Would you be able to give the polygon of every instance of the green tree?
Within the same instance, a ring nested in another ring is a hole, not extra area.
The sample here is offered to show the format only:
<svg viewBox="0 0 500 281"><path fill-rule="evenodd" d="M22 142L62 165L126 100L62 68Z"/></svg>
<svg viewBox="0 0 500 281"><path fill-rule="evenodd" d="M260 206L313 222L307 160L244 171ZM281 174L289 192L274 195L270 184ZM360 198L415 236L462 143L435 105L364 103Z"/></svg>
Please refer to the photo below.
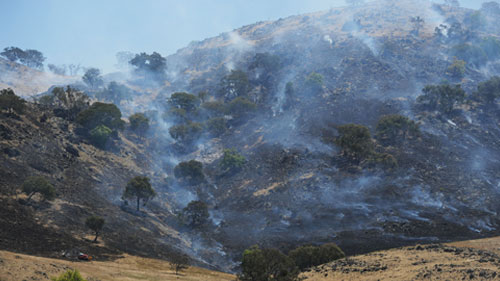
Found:
<svg viewBox="0 0 500 281"><path fill-rule="evenodd" d="M19 114L23 113L26 106L25 104L26 102L25 100L17 96L12 89L8 88L9 89L4 89L0 90L0 109L2 110L6 110L9 112L15 112Z"/></svg>
<svg viewBox="0 0 500 281"><path fill-rule="evenodd" d="M201 183L205 181L205 177L203 171L203 165L201 162L194 160L189 160L191 161L183 162L179 163L174 169L174 174L176 178L180 179L185 180L191 184L197 184Z"/></svg>
<svg viewBox="0 0 500 281"><path fill-rule="evenodd" d="M476 93L474 95L485 101L489 102L487 103L492 103L496 98L500 97L500 77L496 76L495 76L484 82L479 83Z"/></svg>
<svg viewBox="0 0 500 281"><path fill-rule="evenodd" d="M99 234L104 226L105 220L101 217L93 215L93 216L88 217L85 222L85 225L95 233L95 238L92 242L96 242Z"/></svg>
<svg viewBox="0 0 500 281"><path fill-rule="evenodd" d="M328 243L320 246L302 246L295 249L289 252L289 256L295 263L301 271L311 267L316 266L323 264L345 257L345 255L341 249L337 245L333 243Z"/></svg>
<svg viewBox="0 0 500 281"><path fill-rule="evenodd" d="M454 58L454 62L447 68L447 72L446 73L450 76L454 78L460 79L464 77L466 69L466 62L462 60L458 60L457 58Z"/></svg>
<svg viewBox="0 0 500 281"><path fill-rule="evenodd" d="M227 130L227 122L225 118L223 117L216 117L208 120L207 119L206 126L207 130L214 136L220 136L224 134Z"/></svg>
<svg viewBox="0 0 500 281"><path fill-rule="evenodd" d="M205 102L200 106L208 112L209 116L214 117L220 117L225 115L226 111L226 106L223 102L219 101L213 101L209 102Z"/></svg>
<svg viewBox="0 0 500 281"><path fill-rule="evenodd" d="M59 276L60 277L51 278L52 281L88 281L82 277L78 270L74 269L76 270L68 270L64 273Z"/></svg>
<svg viewBox="0 0 500 281"><path fill-rule="evenodd" d="M156 192L152 187L150 183L150 178L143 176L136 176L129 181L126 186L123 194L123 198L127 199L131 199L136 198L137 210L138 212L140 208L140 201L142 200L144 206L151 199L156 196Z"/></svg>
<svg viewBox="0 0 500 281"><path fill-rule="evenodd" d="M100 70L96 68L89 68L82 77L83 82L93 89L97 89L98 88L104 84L104 82L102 78Z"/></svg>
<svg viewBox="0 0 500 281"><path fill-rule="evenodd" d="M46 59L41 52L31 49L23 50L17 47L6 47L0 55L6 58L10 61L14 62L18 62L27 66L38 69L43 69L43 63Z"/></svg>
<svg viewBox="0 0 500 281"><path fill-rule="evenodd" d="M179 92L171 95L169 102L173 107L178 108L184 109L187 112L191 112L198 108L200 104L200 100L197 96L183 92Z"/></svg>
<svg viewBox="0 0 500 281"><path fill-rule="evenodd" d="M305 78L306 86L315 91L319 91L323 87L324 79L323 75L320 74L315 72L312 72Z"/></svg>
<svg viewBox="0 0 500 281"><path fill-rule="evenodd" d="M94 102L88 109L84 110L77 115L76 121L81 125L90 130L100 125L103 125L109 128L114 129L122 129L124 125L124 121L121 118L121 112L116 105L98 102Z"/></svg>
<svg viewBox="0 0 500 281"><path fill-rule="evenodd" d="M100 100L103 100L118 104L123 100L132 100L133 96L136 95L136 92L132 90L128 87L126 85L120 84L114 81L111 81L105 88L100 91L96 93L96 97Z"/></svg>
<svg viewBox="0 0 500 281"><path fill-rule="evenodd" d="M189 122L186 124L175 125L169 128L169 133L171 137L178 141L182 141L188 144L192 144L191 143L199 138L203 131L203 125L197 122Z"/></svg>
<svg viewBox="0 0 500 281"><path fill-rule="evenodd" d="M182 214L182 219L184 222L186 224L193 227L198 227L203 225L207 223L209 218L208 205L202 201L196 200L197 201L192 201L183 209Z"/></svg>
<svg viewBox="0 0 500 281"><path fill-rule="evenodd" d="M297 277L299 272L293 260L288 257L276 249L261 249L257 246L254 246L244 251L241 264L241 272L238 276L238 279L242 281L293 281L298 280Z"/></svg>
<svg viewBox="0 0 500 281"><path fill-rule="evenodd" d="M100 148L105 148L106 145L108 140L112 133L111 129L104 125L100 125L89 131L91 132L90 133L90 139L92 143L96 146Z"/></svg>
<svg viewBox="0 0 500 281"><path fill-rule="evenodd" d="M62 87L54 87L50 95L45 96L40 99L40 103L46 106L50 106L54 108L54 113L56 116L64 118L71 121L75 120L78 114L82 111L88 108L90 104L90 98L83 92L67 86L66 90Z"/></svg>
<svg viewBox="0 0 500 281"><path fill-rule="evenodd" d="M226 109L228 114L229 114L234 117L232 118L239 119L244 119L244 118L249 116L252 112L256 110L257 107L256 104L243 97L238 97L228 103Z"/></svg>
<svg viewBox="0 0 500 281"><path fill-rule="evenodd" d="M220 163L221 168L226 171L237 171L241 169L244 165L246 161L245 157L237 152L235 149L224 149L222 159Z"/></svg>
<svg viewBox="0 0 500 281"><path fill-rule="evenodd" d="M163 80L165 77L165 72L167 68L166 59L156 52L154 52L150 55L143 52L134 56L128 63L135 67L135 71L140 74L159 80Z"/></svg>
<svg viewBox="0 0 500 281"><path fill-rule="evenodd" d="M373 153L374 149L373 143L370 132L368 128L362 125L354 124L347 124L336 127L340 135L336 140L336 144L340 146L344 152L358 159L362 159L369 156Z"/></svg>
<svg viewBox="0 0 500 281"><path fill-rule="evenodd" d="M220 91L222 95L226 101L232 100L238 97L243 97L247 95L250 89L250 86L247 74L240 70L231 70L230 74L225 76L221 79L220 86Z"/></svg>
<svg viewBox="0 0 500 281"><path fill-rule="evenodd" d="M450 86L452 85L444 84L442 85L432 85L426 86L423 90L423 94L417 98L417 103L421 106L428 108L432 110L439 110L445 113L451 113L456 105L459 105L463 103L465 99L465 92L460 85Z"/></svg>
<svg viewBox="0 0 500 281"><path fill-rule="evenodd" d="M177 276L179 272L183 270L188 268L188 267L191 262L191 260L187 255L176 252L174 252L169 258L170 266L173 271L174 269Z"/></svg>
<svg viewBox="0 0 500 281"><path fill-rule="evenodd" d="M149 128L149 124L150 120L142 113L135 113L129 117L130 127L133 130L137 132L142 133L146 132Z"/></svg>
<svg viewBox="0 0 500 281"><path fill-rule="evenodd" d="M28 203L34 194L38 193L42 195L43 199L49 201L53 200L56 196L56 192L53 186L45 177L39 176L30 176L23 182L22 189L23 192L28 195Z"/></svg>
<svg viewBox="0 0 500 281"><path fill-rule="evenodd" d="M381 117L377 124L376 129L376 138L382 142L390 144L400 142L398 141L403 140L410 136L418 136L420 132L418 125L412 120L404 116L395 114L393 115L385 115Z"/></svg>

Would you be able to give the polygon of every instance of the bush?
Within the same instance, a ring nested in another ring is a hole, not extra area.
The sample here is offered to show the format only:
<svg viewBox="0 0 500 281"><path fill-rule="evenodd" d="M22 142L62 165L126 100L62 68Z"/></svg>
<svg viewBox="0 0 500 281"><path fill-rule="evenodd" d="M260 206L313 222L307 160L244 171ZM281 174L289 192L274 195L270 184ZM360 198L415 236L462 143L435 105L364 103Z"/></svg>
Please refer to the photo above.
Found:
<svg viewBox="0 0 500 281"><path fill-rule="evenodd" d="M395 157L392 155L388 153L374 153L368 160L366 164L369 166L373 167L377 167L381 168L385 170L389 170L389 171L397 168L398 167L398 163Z"/></svg>
<svg viewBox="0 0 500 281"><path fill-rule="evenodd" d="M256 104L243 97L238 97L233 100L227 105L226 109L229 114L233 116L233 118L238 119L243 119L243 118L248 116L251 112L255 111L257 107Z"/></svg>
<svg viewBox="0 0 500 281"><path fill-rule="evenodd" d="M149 128L149 118L148 118L142 113L135 113L129 117L130 127L133 130L137 132L142 133L146 132Z"/></svg>
<svg viewBox="0 0 500 281"><path fill-rule="evenodd" d="M17 96L12 89L8 88L9 89L4 89L0 90L0 109L2 110L6 110L9 112L15 112L19 114L23 113L25 109L25 105L26 101L23 99Z"/></svg>
<svg viewBox="0 0 500 281"><path fill-rule="evenodd" d="M214 136L220 136L224 134L227 130L227 122L225 118L223 117L217 117L209 119L206 123L206 126L205 126L210 133Z"/></svg>
<svg viewBox="0 0 500 281"><path fill-rule="evenodd" d="M96 146L100 148L105 148L106 144L107 144L108 140L112 133L111 129L104 125L99 125L90 131L90 139L92 143Z"/></svg>
<svg viewBox="0 0 500 281"><path fill-rule="evenodd" d="M87 281L81 275L78 270L67 270L67 271L56 278L51 278L52 281Z"/></svg>
<svg viewBox="0 0 500 281"><path fill-rule="evenodd" d="M201 201L192 201L182 210L182 219L184 223L190 226L197 227L201 226L207 223L209 218L209 214L207 204Z"/></svg>
<svg viewBox="0 0 500 281"><path fill-rule="evenodd" d="M471 64L476 66L480 66L484 64L488 61L488 57L481 47L475 45L469 44L461 44L453 47L452 51L452 55L456 57L461 60L465 61Z"/></svg>
<svg viewBox="0 0 500 281"><path fill-rule="evenodd" d="M202 104L202 108L208 111L209 115L214 117L218 117L223 116L226 112L226 107L224 103L219 101L213 101L211 102L206 102Z"/></svg>
<svg viewBox="0 0 500 281"><path fill-rule="evenodd" d="M496 98L500 97L500 77L496 76L488 80L483 82L479 83L475 96L482 100L486 101L490 103L494 101Z"/></svg>
<svg viewBox="0 0 500 281"><path fill-rule="evenodd" d="M305 269L323 264L345 257L345 255L341 249L337 245L333 243L329 243L319 246L302 246L290 251L289 256L295 263L302 272Z"/></svg>
<svg viewBox="0 0 500 281"><path fill-rule="evenodd" d="M150 183L150 178L143 176L136 176L129 181L126 186L125 190L123 194L123 198L128 199L136 198L137 207L138 212L140 208L140 202L142 199L144 207L148 201L156 196L156 192L152 187Z"/></svg>
<svg viewBox="0 0 500 281"><path fill-rule="evenodd" d="M33 195L37 193L41 194L44 200L52 200L56 197L56 193L55 189L51 183L44 177L40 176L32 176L27 178L24 182L22 186L22 191L28 195L28 202L30 201Z"/></svg>
<svg viewBox="0 0 500 281"><path fill-rule="evenodd" d="M235 149L224 149L222 160L220 163L220 165L223 170L230 171L236 171L241 169L244 165L246 161L245 157L237 152Z"/></svg>
<svg viewBox="0 0 500 281"><path fill-rule="evenodd" d="M105 220L101 217L93 215L93 216L88 217L85 222L85 225L95 233L95 237L94 242L96 242L99 234L103 227L105 222Z"/></svg>
<svg viewBox="0 0 500 281"><path fill-rule="evenodd" d="M250 89L250 86L247 74L240 70L231 70L230 74L225 76L221 79L220 86L220 94L224 97L226 101L233 100L234 98L246 96Z"/></svg>
<svg viewBox="0 0 500 281"><path fill-rule="evenodd" d="M62 87L56 87L52 90L51 95L45 96L40 99L40 102L42 105L54 107L54 113L56 116L64 118L70 120L75 120L78 114L89 107L90 102L90 98L83 92L67 86L66 90Z"/></svg>
<svg viewBox="0 0 500 281"><path fill-rule="evenodd" d="M395 115L386 115L381 117L377 124L376 129L376 138L387 144L396 143L400 140L403 140L410 136L419 136L420 132L418 125L413 121L406 117L397 114Z"/></svg>
<svg viewBox="0 0 500 281"><path fill-rule="evenodd" d="M99 87L103 85L103 78L102 78L100 70L96 68L89 68L82 77L82 81L89 86L89 87L94 89Z"/></svg>
<svg viewBox="0 0 500 281"><path fill-rule="evenodd" d="M90 130L100 125L103 125L109 128L114 129L123 129L124 125L124 121L121 118L121 112L116 105L98 102L96 102L87 109L79 113L76 119L77 123L81 125Z"/></svg>
<svg viewBox="0 0 500 281"><path fill-rule="evenodd" d="M174 169L174 174L176 178L180 179L185 180L191 184L197 184L201 183L205 181L205 177L203 173L203 165L201 162L194 160L189 160L191 161L183 162L179 163Z"/></svg>
<svg viewBox="0 0 500 281"><path fill-rule="evenodd" d="M371 155L374 149L369 129L362 125L352 124L348 124L337 127L337 129L340 135L336 140L336 144L340 146L344 152L356 158L361 159Z"/></svg>
<svg viewBox="0 0 500 281"><path fill-rule="evenodd" d="M458 85L453 86L446 84L442 85L432 85L426 86L423 90L423 94L417 98L417 104L425 108L428 108L432 110L438 110L445 113L451 113L456 105L462 104L465 99L465 91Z"/></svg>
<svg viewBox="0 0 500 281"><path fill-rule="evenodd" d="M195 110L200 104L200 100L197 96L190 94L182 92L178 92L171 95L169 102L173 107L182 109L186 111L187 112L191 112Z"/></svg>
<svg viewBox="0 0 500 281"><path fill-rule="evenodd" d="M123 100L131 100L132 98L136 93L125 85L113 81L108 84L106 88L96 93L96 97L100 100L103 100L118 104Z"/></svg>
<svg viewBox="0 0 500 281"><path fill-rule="evenodd" d="M241 266L241 272L238 276L238 279L244 281L268 280L279 281L289 281L296 280L299 272L293 260L282 253L278 250L274 249L261 249L257 246L254 246L249 249L245 250L243 254Z"/></svg>
<svg viewBox="0 0 500 281"><path fill-rule="evenodd" d="M316 91L320 90L322 88L324 81L323 75L320 74L315 72L311 72L306 78L305 81L307 86L312 89Z"/></svg>
<svg viewBox="0 0 500 281"><path fill-rule="evenodd" d="M177 253L173 253L171 257L169 258L170 266L173 271L174 269L177 276L180 271L181 271L188 268L189 265L191 261L189 257L187 255L179 253L175 252Z"/></svg>
<svg viewBox="0 0 500 281"><path fill-rule="evenodd" d="M172 126L173 127L169 128L169 133L171 137L178 141L184 141L188 144L198 139L202 133L203 131L203 127L200 123L194 122L189 122L188 124L184 124Z"/></svg>
<svg viewBox="0 0 500 281"><path fill-rule="evenodd" d="M452 77L459 79L463 78L465 74L466 66L466 62L462 60L459 60L455 58L453 64L450 65L447 69L447 74Z"/></svg>

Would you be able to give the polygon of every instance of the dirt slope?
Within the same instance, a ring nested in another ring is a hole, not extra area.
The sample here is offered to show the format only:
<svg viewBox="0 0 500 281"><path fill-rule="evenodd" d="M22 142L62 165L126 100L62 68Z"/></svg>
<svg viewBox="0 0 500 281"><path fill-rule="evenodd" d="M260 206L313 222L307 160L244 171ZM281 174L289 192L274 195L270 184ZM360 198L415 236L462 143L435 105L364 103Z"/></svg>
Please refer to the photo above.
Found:
<svg viewBox="0 0 500 281"><path fill-rule="evenodd" d="M486 239L458 242L447 244L436 244L399 248L351 257L320 266L302 274L307 280L407 280L500 280L500 256L500 237Z"/></svg>
<svg viewBox="0 0 500 281"><path fill-rule="evenodd" d="M210 281L235 280L234 275L208 270L196 267L191 267L176 276L169 263L164 261L137 257L126 255L114 261L98 261L86 262L70 261L39 257L20 254L4 251L0 251L0 281L37 280L50 280L51 277L57 276L69 269L78 269L86 279L90 281L104 280L117 281L148 280L199 280Z"/></svg>

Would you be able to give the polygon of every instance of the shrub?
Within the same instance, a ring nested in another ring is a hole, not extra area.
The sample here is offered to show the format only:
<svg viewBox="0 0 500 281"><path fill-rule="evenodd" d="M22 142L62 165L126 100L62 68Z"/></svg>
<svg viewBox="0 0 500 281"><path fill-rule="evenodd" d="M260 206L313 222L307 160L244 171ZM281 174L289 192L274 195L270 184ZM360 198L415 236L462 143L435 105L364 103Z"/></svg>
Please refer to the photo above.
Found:
<svg viewBox="0 0 500 281"><path fill-rule="evenodd" d="M130 127L133 130L137 132L143 133L147 131L149 127L149 118L148 118L142 113L135 113L129 117Z"/></svg>
<svg viewBox="0 0 500 281"><path fill-rule="evenodd" d="M226 108L228 113L237 119L243 119L243 118L248 116L251 112L255 111L257 107L256 104L243 97L238 97L233 100L229 103L228 104Z"/></svg>
<svg viewBox="0 0 500 281"><path fill-rule="evenodd" d="M213 101L211 102L206 102L202 104L202 108L208 111L209 115L214 117L218 117L223 116L226 112L226 107L224 103L219 101Z"/></svg>
<svg viewBox="0 0 500 281"><path fill-rule="evenodd" d="M41 97L40 101L43 105L48 106L54 107L54 114L59 117L65 118L69 120L75 120L80 112L88 108L90 103L90 98L83 92L67 86L65 91L63 87L55 87L52 91L50 96Z"/></svg>
<svg viewBox="0 0 500 281"><path fill-rule="evenodd" d="M96 146L100 148L105 148L106 144L107 144L108 140L112 133L111 129L104 125L99 125L90 131L90 139L92 143Z"/></svg>
<svg viewBox="0 0 500 281"><path fill-rule="evenodd" d="M28 202L30 201L33 195L37 193L41 194L44 200L52 200L56 197L56 193L55 189L51 183L44 177L40 176L32 176L27 178L24 182L22 186L22 191L28 195Z"/></svg>
<svg viewBox="0 0 500 281"><path fill-rule="evenodd" d="M388 153L374 153L368 160L366 164L369 166L375 167L379 167L385 170L392 170L397 168L398 167L398 163L395 157L392 155Z"/></svg>
<svg viewBox="0 0 500 281"><path fill-rule="evenodd" d="M221 168L224 170L229 171L233 171L240 170L244 165L246 161L245 157L237 152L235 149L224 149L222 160L220 163Z"/></svg>
<svg viewBox="0 0 500 281"><path fill-rule="evenodd" d="M289 281L296 280L299 272L293 260L282 253L278 250L274 249L261 249L257 246L254 246L249 249L245 250L243 254L241 266L241 272L238 276L239 280L246 281L266 280L285 281Z"/></svg>
<svg viewBox="0 0 500 281"><path fill-rule="evenodd" d="M480 47L475 45L469 44L461 44L453 47L452 51L452 55L456 57L461 60L465 61L471 64L476 66L480 66L486 63L488 59L487 55L484 50Z"/></svg>
<svg viewBox="0 0 500 281"><path fill-rule="evenodd" d="M190 94L182 92L178 92L171 95L169 102L173 107L178 108L184 109L186 112L190 112L195 110L200 104L200 100L197 96Z"/></svg>
<svg viewBox="0 0 500 281"><path fill-rule="evenodd" d="M227 122L225 118L223 117L216 117L209 119L206 123L206 127L210 133L214 136L220 136L224 134L227 130Z"/></svg>
<svg viewBox="0 0 500 281"><path fill-rule="evenodd" d="M475 94L477 97L488 102L493 102L496 98L500 97L500 77L496 76L488 80L483 82L479 83L477 90Z"/></svg>
<svg viewBox="0 0 500 281"><path fill-rule="evenodd" d="M221 79L220 86L220 92L223 97L227 100L231 100L237 97L241 97L246 96L250 89L250 86L247 74L240 70L231 70L230 74L225 76Z"/></svg>
<svg viewBox="0 0 500 281"><path fill-rule="evenodd" d="M409 136L419 136L420 132L418 125L412 120L404 116L399 115L395 114L396 115L385 115L381 117L377 124L376 129L376 138L386 143L396 143L400 140L404 140Z"/></svg>
<svg viewBox="0 0 500 281"><path fill-rule="evenodd" d="M189 257L187 255L179 253L175 252L177 253L173 253L171 257L169 258L170 266L173 271L174 269L177 276L179 272L185 269L187 269L191 261Z"/></svg>
<svg viewBox="0 0 500 281"><path fill-rule="evenodd" d="M182 210L182 219L184 223L190 226L197 227L201 226L208 222L209 214L207 204L201 201L192 201Z"/></svg>
<svg viewBox="0 0 500 281"><path fill-rule="evenodd" d="M205 181L205 177L203 173L203 165L201 162L194 160L189 160L191 161L183 162L179 163L174 169L174 174L176 178L180 179L185 180L191 184L197 184Z"/></svg>
<svg viewBox="0 0 500 281"><path fill-rule="evenodd" d="M459 60L455 58L453 64L450 65L447 69L447 74L452 77L459 79L463 78L465 74L466 66L466 62L462 60Z"/></svg>
<svg viewBox="0 0 500 281"><path fill-rule="evenodd" d="M124 125L124 121L121 118L121 112L116 105L98 102L96 102L87 109L79 113L76 120L79 124L90 130L100 125L103 125L109 128L114 129L123 129Z"/></svg>
<svg viewBox="0 0 500 281"><path fill-rule="evenodd" d="M89 86L89 87L94 89L99 87L103 85L103 78L102 78L100 70L96 68L89 68L82 77L82 81Z"/></svg>
<svg viewBox="0 0 500 281"><path fill-rule="evenodd" d="M295 263L301 271L308 268L326 263L345 257L345 255L341 249L337 245L333 243L329 243L319 246L302 246L290 251L289 256Z"/></svg>
<svg viewBox="0 0 500 281"><path fill-rule="evenodd" d="M25 105L26 101L23 99L17 96L12 89L8 88L9 89L4 89L0 90L0 109L2 110L6 110L9 112L15 112L19 114L23 113L24 110L26 106Z"/></svg>
<svg viewBox="0 0 500 281"><path fill-rule="evenodd" d="M78 270L67 270L67 271L56 278L51 278L52 281L87 281L81 275Z"/></svg>
<svg viewBox="0 0 500 281"><path fill-rule="evenodd" d="M356 158L364 158L372 154L374 148L369 129L362 125L352 124L348 124L337 127L337 129L340 135L336 140L336 144L340 146L344 152Z"/></svg>
<svg viewBox="0 0 500 281"><path fill-rule="evenodd" d="M189 122L188 124L184 124L172 126L169 130L169 134L170 134L172 138L176 139L178 141L184 141L188 143L188 144L198 139L200 135L201 135L203 131L203 127L200 123L194 122Z"/></svg>
<svg viewBox="0 0 500 281"><path fill-rule="evenodd" d="M128 87L122 84L120 84L114 81L113 81L108 84L106 88L96 93L96 97L100 100L103 100L118 104L123 100L131 100L132 98L136 93Z"/></svg>
<svg viewBox="0 0 500 281"><path fill-rule="evenodd" d="M92 241L96 242L99 234L103 227L105 222L105 220L101 217L93 215L93 216L88 217L85 222L85 225L95 233L95 239Z"/></svg>
<svg viewBox="0 0 500 281"><path fill-rule="evenodd" d="M315 72L311 72L306 78L305 81L307 86L312 89L316 91L321 89L323 85L324 81L323 75L320 74Z"/></svg>
<svg viewBox="0 0 500 281"><path fill-rule="evenodd" d="M417 103L421 106L428 108L432 110L439 110L445 113L451 113L456 105L463 103L465 96L465 91L458 85L453 86L446 84L442 85L432 85L426 86L423 90L423 94L417 98Z"/></svg>
<svg viewBox="0 0 500 281"><path fill-rule="evenodd" d="M129 181L126 186L123 194L123 198L128 199L136 198L137 210L138 212L140 208L140 201L143 200L144 207L148 201L156 196L156 192L152 187L150 183L150 178L143 176L136 176Z"/></svg>

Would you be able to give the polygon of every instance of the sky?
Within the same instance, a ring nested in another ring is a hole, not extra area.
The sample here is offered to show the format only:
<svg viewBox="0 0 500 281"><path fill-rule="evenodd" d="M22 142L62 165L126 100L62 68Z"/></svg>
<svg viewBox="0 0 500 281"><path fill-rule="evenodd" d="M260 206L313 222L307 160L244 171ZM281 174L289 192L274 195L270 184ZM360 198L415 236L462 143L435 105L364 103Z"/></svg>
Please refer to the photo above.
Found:
<svg viewBox="0 0 500 281"><path fill-rule="evenodd" d="M169 55L193 41L203 40L257 21L274 20L288 16L322 10L345 5L344 0L0 0L0 10L4 12L0 18L0 49L10 46L16 46L25 49L35 49L41 51L47 58L46 64L80 64L85 67L98 67L104 72L112 72L116 70L116 53L123 51L135 53L144 52L151 53L155 51L165 56ZM479 8L481 1L477 0L460 0L463 7Z"/></svg>

